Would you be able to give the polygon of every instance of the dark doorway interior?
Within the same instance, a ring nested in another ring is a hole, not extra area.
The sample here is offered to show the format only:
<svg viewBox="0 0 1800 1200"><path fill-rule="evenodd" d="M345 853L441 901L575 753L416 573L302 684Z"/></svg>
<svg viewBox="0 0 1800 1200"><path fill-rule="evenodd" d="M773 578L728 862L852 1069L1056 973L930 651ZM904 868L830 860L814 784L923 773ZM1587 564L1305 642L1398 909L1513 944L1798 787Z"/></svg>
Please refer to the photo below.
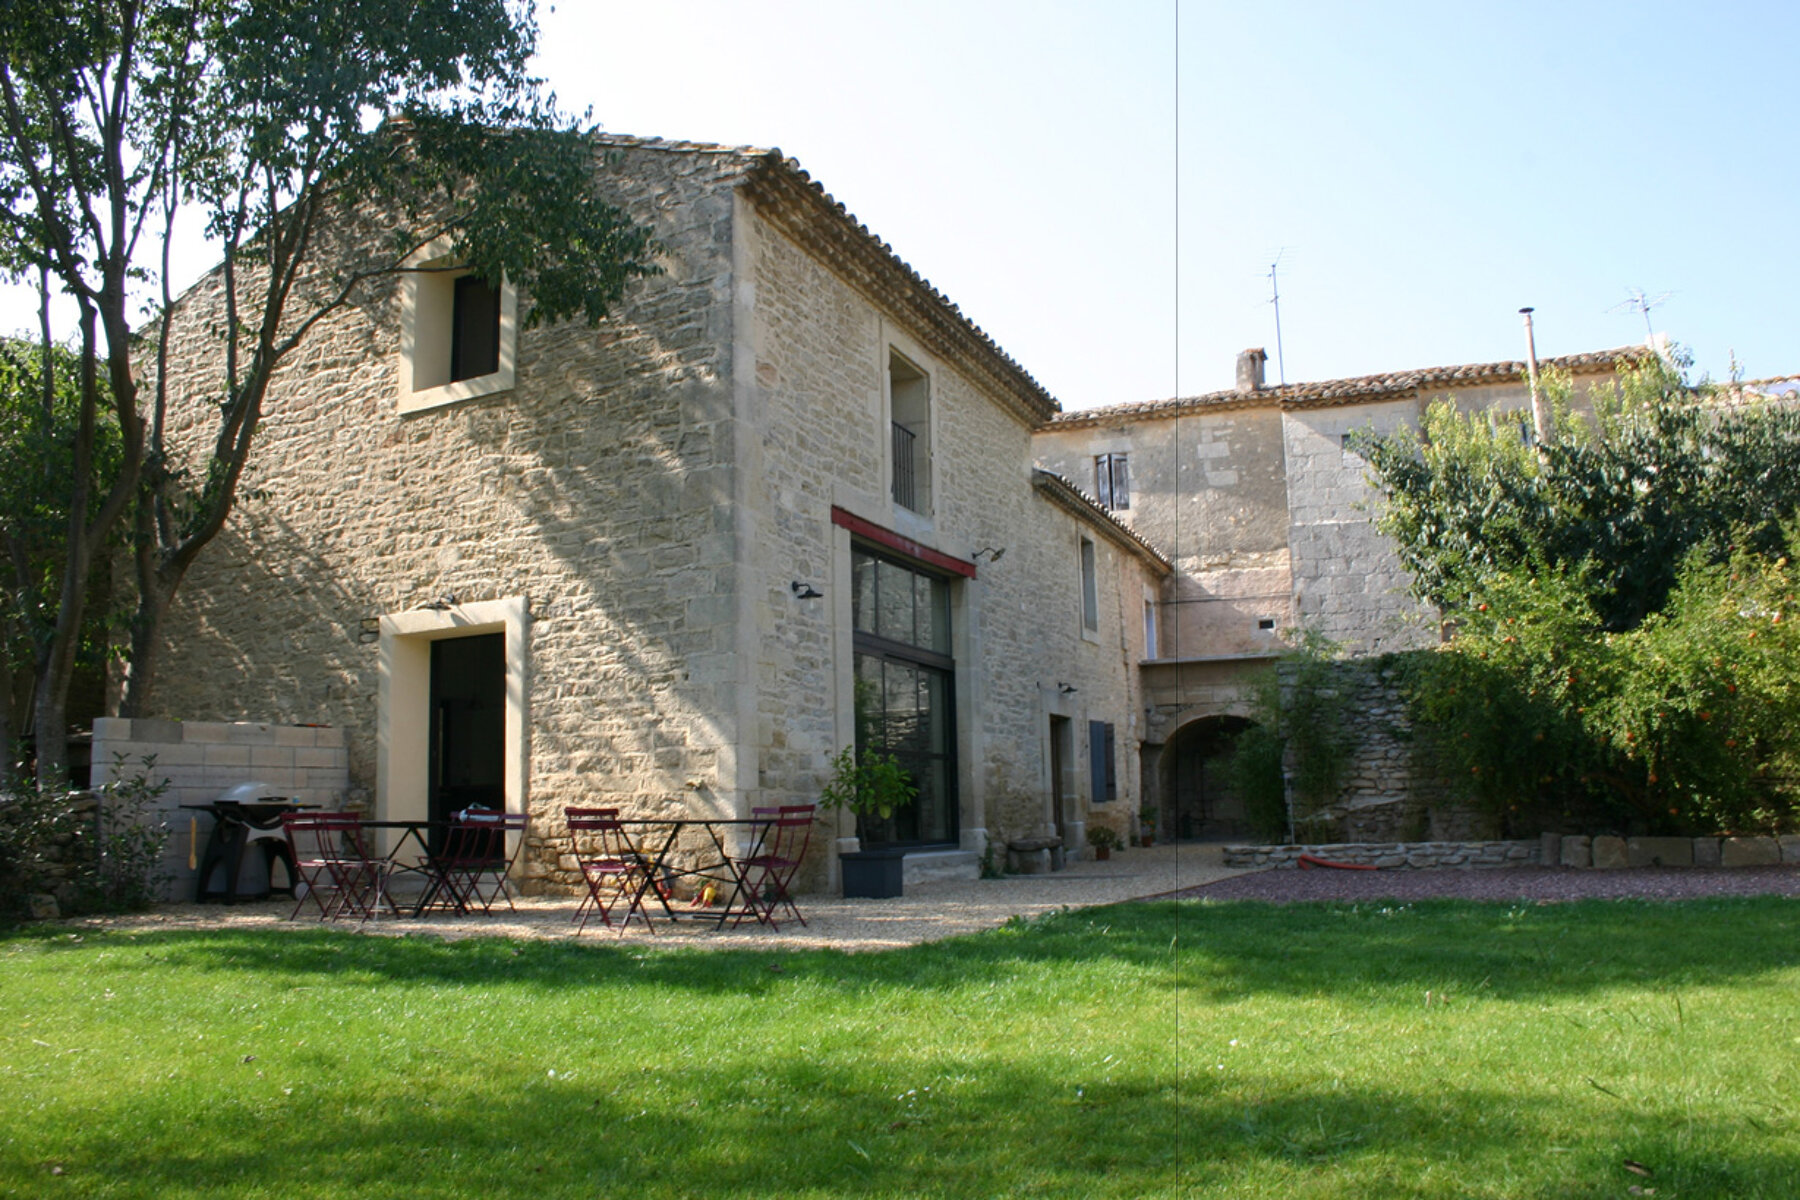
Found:
<svg viewBox="0 0 1800 1200"><path fill-rule="evenodd" d="M1175 735L1164 754L1166 794L1175 797L1171 812L1163 815L1163 833L1182 839L1220 840L1242 838L1251 832L1242 800L1231 789L1226 768L1239 734L1252 723L1237 716L1208 717L1184 727Z"/></svg>
<svg viewBox="0 0 1800 1200"><path fill-rule="evenodd" d="M1057 836L1064 838L1067 846L1067 823L1069 816L1069 800L1067 782L1065 773L1073 757L1072 724L1068 717L1050 716L1051 783L1054 819Z"/></svg>
<svg viewBox="0 0 1800 1200"><path fill-rule="evenodd" d="M430 820L443 823L453 813L469 807L504 810L505 635L496 633L435 641L431 645Z"/></svg>

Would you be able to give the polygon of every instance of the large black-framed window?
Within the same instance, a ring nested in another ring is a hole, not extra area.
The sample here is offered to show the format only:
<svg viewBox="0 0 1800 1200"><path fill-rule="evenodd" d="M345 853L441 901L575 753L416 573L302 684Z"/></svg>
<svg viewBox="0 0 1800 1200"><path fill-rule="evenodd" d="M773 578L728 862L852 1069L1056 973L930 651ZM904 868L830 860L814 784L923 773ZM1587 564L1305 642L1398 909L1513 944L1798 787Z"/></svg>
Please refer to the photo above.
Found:
<svg viewBox="0 0 1800 1200"><path fill-rule="evenodd" d="M955 752L954 661L951 655L950 584L944 578L859 546L853 549L853 613L856 737L859 752L871 749L893 754L919 791L914 802L887 819L860 817L857 836L870 845L921 845L956 844L959 834Z"/></svg>

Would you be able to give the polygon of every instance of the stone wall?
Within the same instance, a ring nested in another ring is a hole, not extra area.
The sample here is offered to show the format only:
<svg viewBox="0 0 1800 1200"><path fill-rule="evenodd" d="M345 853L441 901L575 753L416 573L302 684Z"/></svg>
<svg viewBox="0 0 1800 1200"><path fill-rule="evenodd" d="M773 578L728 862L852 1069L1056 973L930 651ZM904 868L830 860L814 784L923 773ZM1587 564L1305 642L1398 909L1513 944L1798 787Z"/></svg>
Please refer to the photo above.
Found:
<svg viewBox="0 0 1800 1200"><path fill-rule="evenodd" d="M351 788L344 734L337 728L250 722L221 722L99 718L93 728L93 783L96 787L142 774L148 782L168 784L157 805L171 832L162 863L169 878L165 899L192 899L196 888L195 871L189 867L190 853L200 855L213 822L210 815L183 811L180 806L211 803L230 787L251 781L265 783L267 794L322 808L340 808L349 803L367 807L367 791Z"/></svg>
<svg viewBox="0 0 1800 1200"><path fill-rule="evenodd" d="M1174 660L1256 653L1277 645L1280 632L1296 623L1291 604L1287 501L1280 411L1271 401L1248 398L1243 403L1136 422L1102 422L1096 425L1053 426L1036 434L1033 447L1041 463L1091 491L1095 485L1095 455L1126 454L1131 478L1130 504L1116 510L1119 517L1175 561L1178 574L1163 594L1163 634L1157 657Z"/></svg>
<svg viewBox="0 0 1800 1200"><path fill-rule="evenodd" d="M602 801L642 808L686 804L694 780L732 805L742 789L735 625L739 531L734 512L734 449L740 434L730 392L732 183L743 162L735 155L622 149L600 185L655 229L666 274L633 284L621 310L594 330L576 322L520 332L516 387L490 397L402 416L397 403L400 287L377 289L315 329L301 358L277 375L245 485L265 495L241 504L223 535L197 561L169 617L157 712L226 720L248 711L342 728L353 784L375 791L380 718L376 619L455 598L457 605L522 597L529 607L528 799L534 823L529 873L567 884L547 843L562 805ZM219 353L209 334L216 294L204 286L184 300L175 353L186 395L203 400ZM197 402L181 419L190 443L210 434Z"/></svg>
<svg viewBox="0 0 1800 1200"><path fill-rule="evenodd" d="M1136 558L1036 492L1031 483L1031 424L1008 409L959 363L935 349L924 332L879 306L798 244L751 214L739 221L741 270L754 281L755 303L740 347L758 439L746 449L748 505L763 539L755 563L756 724L765 753L759 781L771 799L801 803L816 797L831 755L853 740L850 535L832 522L835 508L940 553L965 561L980 547L1004 548L1002 559L977 563L975 578L951 581L963 867L970 872L993 830L1012 836L1054 830L1046 736L1051 715L1068 717L1081 733L1090 718L1117 726L1122 798L1140 795L1133 749L1140 734L1137 665L1144 653L1142 606L1158 582ZM930 393L930 502L918 513L895 502L890 485L886 372L892 351L926 374ZM1084 527L1095 544L1101 607L1098 631L1084 634L1081 614L1080 541ZM1078 735L1065 778L1074 841L1089 804L1086 738ZM793 580L825 580L825 600L797 610L788 587ZM848 838L855 822L845 815L832 832Z"/></svg>
<svg viewBox="0 0 1800 1200"><path fill-rule="evenodd" d="M1229 867L1299 868L1302 856L1333 862L1388 869L1425 869L1443 867L1496 868L1537 864L1540 845L1535 841L1446 841L1440 842L1340 843L1300 845L1227 845L1223 850L1224 864Z"/></svg>
<svg viewBox="0 0 1800 1200"><path fill-rule="evenodd" d="M1283 413L1295 610L1299 623L1353 654L1372 654L1436 642L1435 616L1407 595L1408 579L1390 542L1375 529L1379 498L1367 481L1367 463L1344 443L1351 432L1369 430L1382 435L1417 424L1422 402L1407 400L1295 410Z"/></svg>
<svg viewBox="0 0 1800 1200"><path fill-rule="evenodd" d="M1601 869L1656 867L1736 867L1800 865L1800 836L1765 837L1635 838L1544 834L1537 840L1486 841L1360 842L1295 845L1229 844L1222 849L1225 866L1241 868L1298 868L1302 857L1386 869L1472 868L1535 865Z"/></svg>
<svg viewBox="0 0 1800 1200"><path fill-rule="evenodd" d="M1800 864L1800 836L1624 837L1613 835L1562 835L1547 833L1541 836L1540 859L1568 867L1607 869L1656 866L1679 867L1737 867Z"/></svg>

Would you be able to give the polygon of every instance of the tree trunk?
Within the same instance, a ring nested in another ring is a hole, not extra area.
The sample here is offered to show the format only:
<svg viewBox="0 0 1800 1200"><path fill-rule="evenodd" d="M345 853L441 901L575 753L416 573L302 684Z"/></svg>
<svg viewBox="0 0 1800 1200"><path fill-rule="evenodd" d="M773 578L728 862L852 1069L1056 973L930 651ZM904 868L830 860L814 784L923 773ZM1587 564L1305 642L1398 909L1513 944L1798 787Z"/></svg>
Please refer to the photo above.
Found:
<svg viewBox="0 0 1800 1200"><path fill-rule="evenodd" d="M163 557L154 545L139 549L137 560L137 600L130 624L129 654L125 666L118 715L125 718L143 717L149 714L149 695L154 682L163 625L173 598L185 573L186 559L177 565L157 561Z"/></svg>

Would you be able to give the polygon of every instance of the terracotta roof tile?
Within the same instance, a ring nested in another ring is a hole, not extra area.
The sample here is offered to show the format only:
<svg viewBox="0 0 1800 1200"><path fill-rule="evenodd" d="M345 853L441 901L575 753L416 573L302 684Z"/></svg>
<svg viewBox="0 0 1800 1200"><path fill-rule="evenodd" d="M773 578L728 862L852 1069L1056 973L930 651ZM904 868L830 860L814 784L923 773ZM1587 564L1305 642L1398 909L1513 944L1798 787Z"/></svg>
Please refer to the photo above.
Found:
<svg viewBox="0 0 1800 1200"><path fill-rule="evenodd" d="M1117 543L1154 564L1165 574L1173 570L1172 560L1115 515L1095 498L1063 475L1039 465L1033 468L1033 485L1053 497L1066 508L1082 517Z"/></svg>
<svg viewBox="0 0 1800 1200"><path fill-rule="evenodd" d="M1268 386L1252 391L1227 390L1195 396L1108 406L1061 413L1052 421L1052 428L1076 427L1113 421L1175 417L1196 412L1260 406L1321 407L1403 396L1419 391L1457 385L1487 384L1524 379L1528 367L1525 362L1507 361L1438 367L1313 382ZM1634 346L1539 360L1540 369L1564 370L1576 375L1601 373L1651 354L1646 347Z"/></svg>
<svg viewBox="0 0 1800 1200"><path fill-rule="evenodd" d="M934 349L953 347L983 363L986 372L1033 425L1049 421L1062 407L1026 369L895 251L812 178L796 159L785 156L780 149L732 146L603 133L593 135L597 145L738 156L753 199L795 212L801 219L823 220L836 226L836 238L828 236L813 248L823 251L827 260L864 285L896 284L909 295L905 313L936 333L943 343Z"/></svg>

